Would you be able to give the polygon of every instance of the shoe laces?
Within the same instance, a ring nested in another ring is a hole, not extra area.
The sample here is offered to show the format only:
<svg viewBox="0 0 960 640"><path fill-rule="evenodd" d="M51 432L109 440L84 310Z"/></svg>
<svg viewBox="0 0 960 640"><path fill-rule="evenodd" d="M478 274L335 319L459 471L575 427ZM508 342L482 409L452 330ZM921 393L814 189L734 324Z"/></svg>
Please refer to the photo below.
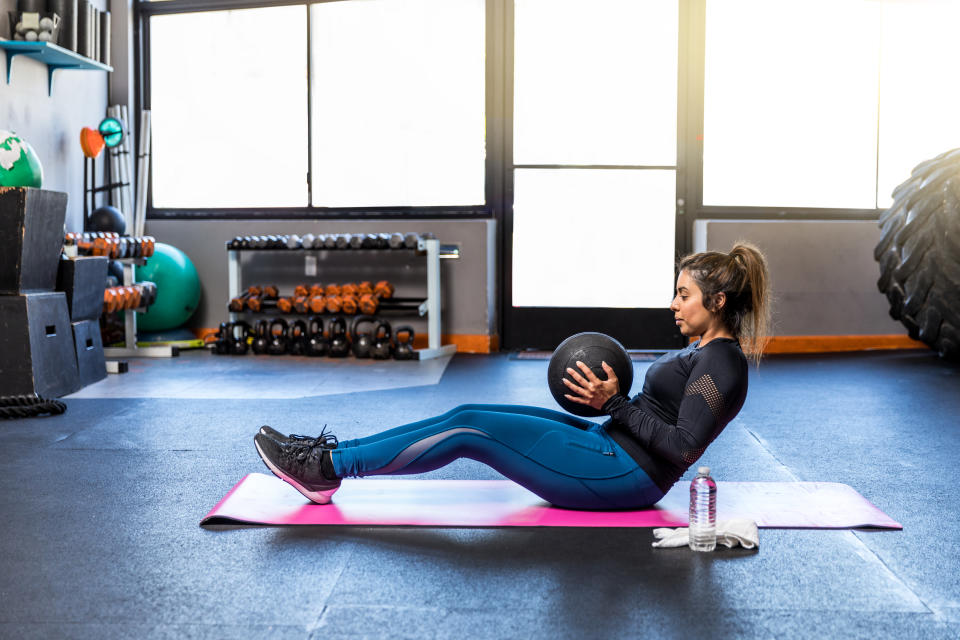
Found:
<svg viewBox="0 0 960 640"><path fill-rule="evenodd" d="M338 445L338 439L333 433L327 433L327 425L324 425L320 434L315 437L296 435L291 435L290 439L296 439L298 443L291 443L291 448L295 450L295 459L300 462L304 461L318 449L320 454L325 450L335 449Z"/></svg>

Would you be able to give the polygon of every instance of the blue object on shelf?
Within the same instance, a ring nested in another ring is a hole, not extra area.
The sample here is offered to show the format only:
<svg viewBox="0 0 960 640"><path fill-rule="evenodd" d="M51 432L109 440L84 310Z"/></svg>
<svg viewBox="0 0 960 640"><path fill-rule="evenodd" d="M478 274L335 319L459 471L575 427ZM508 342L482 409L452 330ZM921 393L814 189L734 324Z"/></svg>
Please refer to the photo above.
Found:
<svg viewBox="0 0 960 640"><path fill-rule="evenodd" d="M12 64L13 58L18 55L23 55L44 62L48 68L48 95L52 95L53 76L54 72L60 69L101 70L111 72L113 67L91 59L59 46L48 42L0 40L0 49L6 50L6 82L10 83Z"/></svg>

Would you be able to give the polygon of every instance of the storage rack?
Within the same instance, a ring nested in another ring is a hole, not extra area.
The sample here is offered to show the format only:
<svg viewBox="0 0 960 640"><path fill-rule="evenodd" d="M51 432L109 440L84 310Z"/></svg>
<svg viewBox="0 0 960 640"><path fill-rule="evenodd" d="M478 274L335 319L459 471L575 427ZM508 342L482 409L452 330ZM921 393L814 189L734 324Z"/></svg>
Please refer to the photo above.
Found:
<svg viewBox="0 0 960 640"><path fill-rule="evenodd" d="M460 259L459 245L442 245L438 239L419 238L416 252L425 256L427 269L427 297L416 308L420 317L427 315L428 327L428 348L416 350L420 360L432 359L455 353L457 346L453 344L441 345L441 312L440 259ZM241 261L239 254L244 250L228 249L228 299L240 296ZM256 249L255 252L272 251L287 252L321 251L325 249ZM230 322L237 322L239 313L231 311L229 315ZM398 249L363 249L363 251L395 251Z"/></svg>
<svg viewBox="0 0 960 640"><path fill-rule="evenodd" d="M125 328L125 347L104 347L104 355L107 358L144 357L174 357L179 355L179 350L175 346L167 345L150 346L142 347L137 345L136 314L138 310L130 309L124 311ZM134 266L146 264L146 258L124 258L119 259L123 267L123 286L133 286L135 279Z"/></svg>

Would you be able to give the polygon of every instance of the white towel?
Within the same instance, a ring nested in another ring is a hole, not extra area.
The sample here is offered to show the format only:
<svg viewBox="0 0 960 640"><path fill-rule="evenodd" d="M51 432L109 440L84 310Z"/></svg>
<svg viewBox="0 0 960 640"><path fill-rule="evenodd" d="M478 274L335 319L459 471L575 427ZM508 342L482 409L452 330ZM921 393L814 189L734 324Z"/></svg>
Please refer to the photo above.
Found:
<svg viewBox="0 0 960 640"><path fill-rule="evenodd" d="M756 522L748 519L731 519L722 521L716 522L717 540L717 545L722 545L729 548L739 545L746 549L752 549L759 546L759 534ZM689 545L689 530L685 527L675 529L665 528L657 528L653 530L653 534L656 539L652 544L653 547L680 547Z"/></svg>

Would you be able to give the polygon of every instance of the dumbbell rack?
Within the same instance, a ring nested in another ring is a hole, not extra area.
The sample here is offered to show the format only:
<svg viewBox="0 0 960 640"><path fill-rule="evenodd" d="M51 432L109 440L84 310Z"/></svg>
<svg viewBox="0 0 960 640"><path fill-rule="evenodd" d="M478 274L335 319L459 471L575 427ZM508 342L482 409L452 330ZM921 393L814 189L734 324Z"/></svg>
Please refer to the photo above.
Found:
<svg viewBox="0 0 960 640"><path fill-rule="evenodd" d="M428 322L428 348L416 350L420 360L432 359L455 353L456 344L441 345L441 314L440 259L459 259L459 247L455 245L441 245L440 240L419 238L417 252L425 255L427 263L427 298L416 308L421 317L426 315ZM228 249L228 299L241 296L240 284L241 270L240 250ZM321 251L314 249L276 249L281 252ZM239 314L231 311L229 315L230 322L237 322ZM378 251L378 249L366 249L363 251ZM392 249L381 249L385 251L397 251ZM255 250L258 253L266 250Z"/></svg>
<svg viewBox="0 0 960 640"><path fill-rule="evenodd" d="M124 323L125 347L104 347L104 356L108 358L145 357L173 357L179 355L179 350L175 347L168 345L141 347L137 346L136 309L124 310ZM123 268L123 286L133 286L135 279L134 266L146 264L146 258L120 258ZM108 362L108 372L111 366Z"/></svg>

